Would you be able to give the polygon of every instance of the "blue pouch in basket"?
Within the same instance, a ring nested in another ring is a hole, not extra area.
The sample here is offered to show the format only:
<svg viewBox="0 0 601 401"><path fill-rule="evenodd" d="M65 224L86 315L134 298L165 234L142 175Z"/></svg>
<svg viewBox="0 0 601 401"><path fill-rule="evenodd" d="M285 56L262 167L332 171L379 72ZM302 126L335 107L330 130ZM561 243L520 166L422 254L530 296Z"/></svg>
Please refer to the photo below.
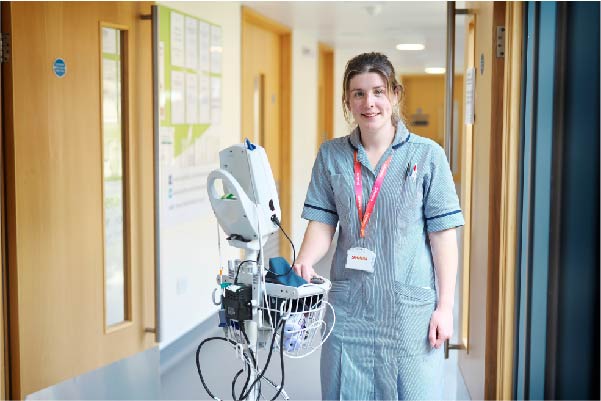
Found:
<svg viewBox="0 0 601 401"><path fill-rule="evenodd" d="M308 282L301 277L297 275L294 271L290 269L290 264L282 257L269 258L269 270L266 275L265 280L267 282L285 285L287 286L298 287L308 283Z"/></svg>

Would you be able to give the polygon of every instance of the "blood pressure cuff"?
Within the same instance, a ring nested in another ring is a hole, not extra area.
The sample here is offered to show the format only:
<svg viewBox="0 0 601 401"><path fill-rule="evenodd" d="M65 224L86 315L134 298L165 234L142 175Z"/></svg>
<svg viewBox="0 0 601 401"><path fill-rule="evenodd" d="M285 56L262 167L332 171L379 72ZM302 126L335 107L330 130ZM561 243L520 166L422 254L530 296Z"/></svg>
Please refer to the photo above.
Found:
<svg viewBox="0 0 601 401"><path fill-rule="evenodd" d="M282 257L278 257L269 259L269 270L266 275L266 282L285 285L288 286L297 287L309 283L294 272L294 270L290 269L290 264Z"/></svg>

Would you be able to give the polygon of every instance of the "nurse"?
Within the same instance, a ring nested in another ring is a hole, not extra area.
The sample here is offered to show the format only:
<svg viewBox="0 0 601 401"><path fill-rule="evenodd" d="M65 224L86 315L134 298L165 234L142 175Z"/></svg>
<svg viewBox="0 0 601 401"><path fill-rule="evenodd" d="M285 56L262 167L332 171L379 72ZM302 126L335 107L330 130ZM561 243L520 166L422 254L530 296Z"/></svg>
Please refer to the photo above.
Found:
<svg viewBox="0 0 601 401"><path fill-rule="evenodd" d="M339 235L330 275L333 286L328 297L336 311L336 325L330 338L323 346L321 360L322 399L372 400L379 399L440 399L443 356L441 346L453 333L453 305L458 258L455 228L464 224L450 169L442 148L433 141L409 132L400 117L403 90L396 80L393 66L384 54L364 53L347 62L343 82L343 110L348 121L351 117L355 127L349 135L326 142L321 146L316 159L302 214L309 222L294 269L307 280L316 275L313 265L325 255L339 224Z"/></svg>

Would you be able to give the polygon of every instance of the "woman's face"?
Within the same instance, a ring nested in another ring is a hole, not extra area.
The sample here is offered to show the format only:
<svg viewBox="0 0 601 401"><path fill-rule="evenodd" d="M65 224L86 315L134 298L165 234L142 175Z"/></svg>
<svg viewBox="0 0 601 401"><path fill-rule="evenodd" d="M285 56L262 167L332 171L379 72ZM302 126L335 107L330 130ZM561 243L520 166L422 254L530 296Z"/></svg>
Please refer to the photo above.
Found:
<svg viewBox="0 0 601 401"><path fill-rule="evenodd" d="M350 80L347 100L349 108L362 133L377 133L392 127L392 104L391 100L394 100L394 94L389 94L385 82L378 73L370 72L356 75Z"/></svg>

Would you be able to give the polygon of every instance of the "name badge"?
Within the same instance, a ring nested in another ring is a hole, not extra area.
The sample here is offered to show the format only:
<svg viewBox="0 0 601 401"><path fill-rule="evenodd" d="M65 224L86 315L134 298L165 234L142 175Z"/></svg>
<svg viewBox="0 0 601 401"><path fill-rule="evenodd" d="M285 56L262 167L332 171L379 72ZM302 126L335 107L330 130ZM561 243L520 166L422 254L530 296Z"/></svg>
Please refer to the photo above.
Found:
<svg viewBox="0 0 601 401"><path fill-rule="evenodd" d="M347 257L346 268L349 269L365 271L370 273L374 273L374 267L376 255L375 253L366 248L354 247L356 248L350 248L347 253Z"/></svg>

